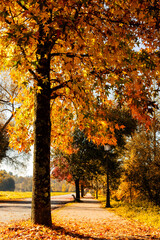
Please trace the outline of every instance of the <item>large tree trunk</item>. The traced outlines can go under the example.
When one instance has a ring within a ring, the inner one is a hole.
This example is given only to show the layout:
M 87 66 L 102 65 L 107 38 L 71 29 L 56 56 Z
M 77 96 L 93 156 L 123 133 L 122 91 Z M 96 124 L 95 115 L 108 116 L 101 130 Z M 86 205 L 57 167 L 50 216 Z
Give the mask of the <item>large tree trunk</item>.
M 50 115 L 50 90 L 49 67 L 49 60 L 42 59 L 40 66 L 37 71 L 41 78 L 37 82 L 40 92 L 38 91 L 35 92 L 35 109 L 34 134 L 34 156 L 33 177 L 33 181 L 32 204 L 32 212 L 31 216 L 33 224 L 41 224 L 47 226 L 52 226 L 51 218 L 51 214 L 50 191 L 50 134 L 51 130 Z
M 80 194 L 79 183 L 79 179 L 77 179 L 75 180 L 76 194 L 76 199 L 74 200 L 79 201 L 80 201 Z

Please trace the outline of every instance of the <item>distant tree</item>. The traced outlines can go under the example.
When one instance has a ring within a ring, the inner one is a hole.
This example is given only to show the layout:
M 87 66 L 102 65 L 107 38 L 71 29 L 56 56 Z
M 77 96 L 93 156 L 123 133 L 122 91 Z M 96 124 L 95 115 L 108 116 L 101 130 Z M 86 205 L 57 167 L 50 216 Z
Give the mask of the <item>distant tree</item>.
M 116 105 L 111 108 L 106 108 L 105 110 L 106 118 L 109 118 L 109 120 L 115 122 L 116 125 L 117 123 L 117 128 L 115 128 L 115 138 L 117 142 L 117 146 L 108 146 L 108 151 L 105 151 L 104 146 L 102 148 L 103 157 L 101 158 L 102 160 L 102 165 L 103 165 L 106 176 L 106 183 L 107 181 L 106 188 L 107 186 L 106 193 L 106 207 L 111 207 L 110 202 L 110 190 L 111 186 L 114 188 L 118 186 L 116 181 L 120 179 L 122 170 L 121 167 L 122 162 L 120 160 L 119 162 L 119 157 L 122 153 L 123 152 L 126 141 L 126 137 L 129 137 L 136 130 L 137 126 L 137 121 L 133 118 L 129 109 L 124 107 L 122 108 L 118 108 L 120 107 Z
M 68 182 L 64 180 L 60 181 L 57 179 L 53 179 L 52 177 L 51 182 L 51 191 L 54 192 L 59 192 L 63 191 L 66 192 L 64 191 L 69 192 L 74 192 L 75 190 L 74 184 L 70 183 L 68 183 Z
M 67 188 L 66 184 L 63 183 L 62 186 L 62 192 L 67 192 Z
M 97 114 L 101 115 L 100 112 L 103 112 L 103 116 L 115 123 L 115 132 L 114 136 L 117 142 L 117 146 L 110 146 L 110 150 L 107 154 L 104 150 L 104 146 L 95 144 L 92 139 L 88 139 L 87 135 L 85 134 L 85 130 L 75 129 L 73 135 L 72 150 L 72 154 L 67 154 L 59 150 L 54 152 L 55 156 L 53 160 L 53 164 L 55 167 L 53 171 L 54 176 L 59 178 L 66 179 L 70 174 L 75 182 L 76 190 L 76 200 L 79 201 L 80 195 L 79 182 L 87 183 L 89 181 L 99 174 L 107 174 L 107 192 L 108 206 L 110 206 L 109 185 L 112 178 L 112 186 L 115 185 L 116 179 L 120 178 L 120 166 L 121 162 L 117 160 L 120 153 L 124 147 L 125 143 L 125 137 L 130 135 L 136 128 L 136 121 L 132 117 L 129 110 L 125 109 L 126 108 L 119 109 L 117 105 L 110 107 L 104 109 L 100 104 L 97 109 Z M 108 131 L 105 135 L 108 136 Z
M 22 177 L 14 176 L 15 184 L 15 190 L 18 191 L 27 192 L 25 191 L 30 192 L 32 191 L 32 177 Z
M 76 200 L 79 201 L 80 199 L 80 190 L 79 186 L 80 180 L 83 184 L 87 183 L 88 180 L 92 179 L 93 175 L 98 173 L 99 171 L 100 173 L 100 164 L 98 148 L 93 142 L 88 140 L 83 131 L 77 129 L 74 131 L 73 138 L 72 147 L 73 151 L 71 154 L 67 154 L 57 149 L 54 153 L 53 162 L 52 160 L 53 169 L 52 174 L 56 177 L 60 179 L 64 179 L 68 181 L 72 181 L 71 180 L 75 182 L 76 192 Z
M 118 161 L 120 154 L 123 150 L 126 142 L 126 137 L 131 136 L 131 133 L 134 132 L 137 126 L 137 122 L 131 115 L 130 110 L 124 107 L 119 109 L 119 106 L 115 104 L 111 106 L 103 107 L 103 104 L 99 103 L 96 110 L 99 116 L 103 115 L 104 119 L 108 119 L 115 124 L 114 134 L 117 144 L 116 146 L 112 145 L 109 146 L 109 150 L 110 151 L 106 152 L 103 145 L 97 145 L 92 142 L 92 138 L 88 139 L 85 135 L 85 131 L 76 130 L 74 133 L 73 142 L 73 148 L 78 149 L 78 151 L 72 154 L 72 159 L 71 164 L 68 165 L 74 166 L 75 171 L 74 172 L 78 171 L 77 175 L 80 179 L 90 180 L 94 178 L 97 178 L 99 174 L 103 175 L 107 175 L 106 177 L 107 185 L 106 183 L 107 188 L 106 199 L 106 206 L 110 207 L 110 187 L 114 188 L 118 187 L 119 180 L 121 175 L 121 161 Z M 83 174 L 81 179 L 80 172 L 80 169 Z M 110 129 L 108 129 L 106 135 L 107 137 Z M 72 163 L 74 159 L 74 164 Z
M 12 177 L 8 177 L 4 179 L 3 179 L 1 183 L 0 181 L 0 191 L 14 191 L 15 189 L 15 182 L 13 178 Z

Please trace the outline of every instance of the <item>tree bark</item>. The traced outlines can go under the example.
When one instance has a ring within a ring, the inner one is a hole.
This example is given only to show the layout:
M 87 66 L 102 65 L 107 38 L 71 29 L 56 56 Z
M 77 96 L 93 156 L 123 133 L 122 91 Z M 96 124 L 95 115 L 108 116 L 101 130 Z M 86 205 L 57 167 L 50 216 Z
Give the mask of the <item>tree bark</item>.
M 74 200 L 79 201 L 80 201 L 80 194 L 79 183 L 79 179 L 77 179 L 75 180 L 76 194 L 76 199 Z
M 85 185 L 81 184 L 81 197 L 84 197 L 84 186 Z
M 98 180 L 96 180 L 96 199 L 98 199 Z
M 50 135 L 51 131 L 50 114 L 50 90 L 49 67 L 49 60 L 43 58 L 38 66 L 40 66 L 37 70 L 38 74 L 41 75 L 41 78 L 37 80 L 38 88 L 39 86 L 40 92 L 35 90 L 35 107 L 34 111 L 35 115 L 34 126 L 34 154 L 33 175 L 33 180 L 32 201 L 32 205 L 31 216 L 33 224 L 41 224 L 49 227 L 52 225 L 51 218 L 51 214 L 50 191 Z

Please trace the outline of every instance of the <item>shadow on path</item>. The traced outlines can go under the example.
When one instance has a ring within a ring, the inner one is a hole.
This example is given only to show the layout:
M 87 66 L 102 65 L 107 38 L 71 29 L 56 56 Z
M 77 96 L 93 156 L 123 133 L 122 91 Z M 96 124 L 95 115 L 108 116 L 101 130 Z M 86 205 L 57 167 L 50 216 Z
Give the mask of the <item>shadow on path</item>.
M 81 200 L 80 203 L 87 203 L 91 204 L 91 203 L 95 204 L 99 204 L 99 202 L 98 201 L 94 201 L 90 200 L 92 201 L 86 200 Z
M 111 236 L 107 238 L 105 237 L 106 238 L 97 237 L 93 237 L 89 235 L 80 234 L 75 232 L 74 233 L 65 229 L 65 228 L 55 225 L 53 225 L 52 229 L 55 230 L 60 234 L 73 237 L 78 239 L 91 240 L 114 240 L 112 239 L 121 240 L 152 240 L 150 239 L 155 240 L 160 240 L 160 238 L 154 237 L 150 235 L 149 237 L 149 235 L 145 237 L 140 235 L 138 236 L 117 236 L 111 237 Z
M 2 200 L 4 201 L 0 201 L 0 204 L 6 203 L 9 204 L 31 204 L 31 200 Z
M 69 231 L 62 227 L 54 225 L 52 229 L 55 230 L 61 234 L 64 235 L 70 236 L 75 238 L 87 240 L 87 239 L 90 240 L 108 240 L 105 238 L 95 238 L 88 235 L 81 234 L 77 233 L 73 232 L 75 233 Z M 109 237 L 108 239 L 110 239 Z

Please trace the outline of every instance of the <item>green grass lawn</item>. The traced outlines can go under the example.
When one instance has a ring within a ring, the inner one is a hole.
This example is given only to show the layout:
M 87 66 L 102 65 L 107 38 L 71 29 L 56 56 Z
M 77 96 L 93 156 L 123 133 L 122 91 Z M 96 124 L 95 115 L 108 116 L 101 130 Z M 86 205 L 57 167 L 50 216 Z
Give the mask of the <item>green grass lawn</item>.
M 151 226 L 160 229 L 160 207 L 156 206 L 153 204 L 152 203 L 143 201 L 135 202 L 131 204 L 119 201 L 117 201 L 111 200 L 111 208 L 107 208 L 107 210 L 114 212 L 118 215 L 119 215 L 126 218 L 140 222 L 149 226 Z M 100 197 L 99 199 L 102 203 L 103 207 L 105 207 L 105 197 Z
M 19 199 L 24 198 L 31 198 L 32 196 L 32 192 L 16 192 L 4 191 L 0 191 L 0 201 L 7 200 Z M 67 192 L 51 192 L 51 196 L 62 195 L 70 194 Z

